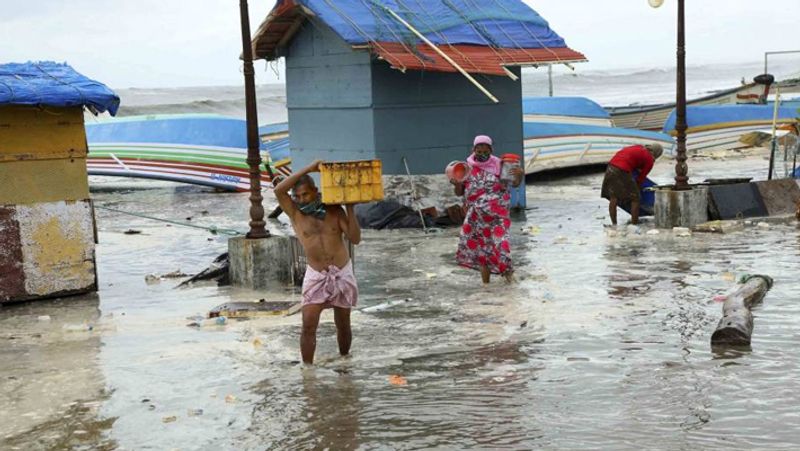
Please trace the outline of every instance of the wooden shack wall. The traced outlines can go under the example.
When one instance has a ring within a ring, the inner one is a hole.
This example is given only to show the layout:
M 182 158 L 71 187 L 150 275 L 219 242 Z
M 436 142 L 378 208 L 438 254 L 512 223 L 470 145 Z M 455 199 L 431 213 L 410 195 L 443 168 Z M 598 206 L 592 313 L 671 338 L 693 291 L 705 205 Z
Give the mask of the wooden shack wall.
M 96 290 L 94 215 L 89 195 L 86 161 L 87 148 L 82 108 L 39 108 L 23 106 L 0 106 L 0 303 L 51 297 Z

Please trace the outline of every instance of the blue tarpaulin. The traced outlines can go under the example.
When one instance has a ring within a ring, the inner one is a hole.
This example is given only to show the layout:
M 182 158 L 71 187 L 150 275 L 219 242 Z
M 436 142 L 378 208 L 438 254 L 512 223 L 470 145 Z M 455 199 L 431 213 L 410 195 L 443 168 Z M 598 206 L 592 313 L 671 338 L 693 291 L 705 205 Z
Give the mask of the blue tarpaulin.
M 103 84 L 83 76 L 65 63 L 45 62 L 14 63 L 0 64 L 0 105 L 29 105 L 58 107 L 85 106 L 97 112 L 103 112 L 108 111 L 111 115 L 115 115 L 119 106 L 120 99 L 113 91 Z
M 587 98 L 581 97 L 525 97 L 523 100 L 523 114 L 534 115 L 547 115 L 577 117 L 600 118 L 609 118 L 610 114 L 601 106 L 595 102 Z
M 687 106 L 687 124 L 689 128 L 726 123 L 732 123 L 750 121 L 772 121 L 774 112 L 774 106 L 770 105 L 721 105 L 717 106 Z M 786 107 L 779 107 L 778 112 L 778 119 L 781 120 L 797 118 L 800 115 L 796 108 Z M 668 133 L 675 130 L 676 118 L 676 112 L 673 110 L 664 126 L 664 132 Z
M 546 20 L 520 0 L 359 0 L 350 1 L 328 0 L 295 0 L 315 13 L 317 17 L 330 27 L 343 39 L 351 45 L 359 45 L 371 42 L 418 42 L 417 38 L 384 9 L 388 8 L 410 23 L 435 44 L 464 44 L 510 48 L 551 48 L 566 47 L 564 40 L 550 28 Z

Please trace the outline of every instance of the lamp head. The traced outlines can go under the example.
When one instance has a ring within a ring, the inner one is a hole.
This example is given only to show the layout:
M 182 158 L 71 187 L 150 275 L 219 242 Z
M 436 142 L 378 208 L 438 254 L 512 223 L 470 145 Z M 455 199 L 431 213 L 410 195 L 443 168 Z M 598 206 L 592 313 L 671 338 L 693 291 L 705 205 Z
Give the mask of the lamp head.
M 664 0 L 648 0 L 649 5 L 654 8 L 655 8 L 661 7 L 664 2 Z

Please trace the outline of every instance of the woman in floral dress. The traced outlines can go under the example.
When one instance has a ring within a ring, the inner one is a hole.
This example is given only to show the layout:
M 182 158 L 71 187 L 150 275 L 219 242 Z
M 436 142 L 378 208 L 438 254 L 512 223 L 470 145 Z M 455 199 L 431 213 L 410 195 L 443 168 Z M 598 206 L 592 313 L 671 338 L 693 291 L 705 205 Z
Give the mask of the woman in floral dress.
M 513 270 L 510 252 L 509 234 L 510 226 L 510 196 L 508 182 L 500 180 L 501 160 L 492 154 L 492 139 L 482 134 L 474 138 L 473 152 L 467 160 L 471 168 L 468 176 L 463 182 L 451 181 L 455 186 L 455 195 L 464 195 L 466 211 L 465 219 L 461 232 L 456 258 L 459 265 L 480 271 L 484 283 L 489 283 L 491 274 L 502 274 L 508 281 L 512 280 Z M 524 174 L 522 168 L 514 168 L 511 173 L 514 178 L 510 185 L 518 187 Z

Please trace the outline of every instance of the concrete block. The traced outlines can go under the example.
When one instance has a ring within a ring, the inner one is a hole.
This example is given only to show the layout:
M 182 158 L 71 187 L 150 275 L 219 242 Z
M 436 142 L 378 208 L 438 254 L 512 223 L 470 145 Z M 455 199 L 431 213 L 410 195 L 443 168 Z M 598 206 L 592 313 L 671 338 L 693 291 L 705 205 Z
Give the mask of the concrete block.
M 95 232 L 93 211 L 90 201 L 86 199 L 81 201 L 46 202 L 22 205 L 0 205 L 0 303 L 41 299 L 96 291 L 97 281 L 95 266 Z
M 779 179 L 775 180 L 754 182 L 754 184 L 758 190 L 766 207 L 767 211 L 770 216 L 774 216 L 793 215 L 797 210 L 797 206 L 800 201 L 800 189 L 794 179 Z
M 302 247 L 296 237 L 284 236 L 273 236 L 265 239 L 248 239 L 244 237 L 232 237 L 228 242 L 230 279 L 233 286 L 243 287 L 258 290 L 273 287 L 277 284 L 301 286 L 306 264 L 306 259 Z
M 755 184 L 751 183 L 737 183 L 731 184 L 713 185 L 709 187 L 709 215 L 711 219 L 720 219 L 724 220 L 731 219 L 738 219 L 752 217 L 761 217 L 768 216 L 768 212 L 760 193 Z
M 684 191 L 666 190 L 660 190 L 656 191 L 655 207 L 655 225 L 659 228 L 688 227 L 692 227 L 708 220 L 708 211 L 707 188 L 703 187 L 694 187 L 693 189 Z

